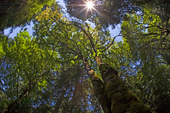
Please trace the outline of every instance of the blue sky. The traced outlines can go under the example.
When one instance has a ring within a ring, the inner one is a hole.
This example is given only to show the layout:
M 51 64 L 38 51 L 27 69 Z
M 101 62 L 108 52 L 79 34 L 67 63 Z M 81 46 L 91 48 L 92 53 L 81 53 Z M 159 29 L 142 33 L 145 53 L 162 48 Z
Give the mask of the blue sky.
M 19 33 L 21 29 L 20 27 L 16 27 L 18 28 L 14 29 L 12 33 L 10 35 L 9 32 L 10 28 L 4 30 L 4 32 L 7 36 L 9 33 L 9 37 L 13 37 L 12 38 L 16 36 L 18 32 Z M 113 37 L 119 34 L 120 30 L 121 30 L 120 27 L 121 27 L 120 24 L 119 25 L 118 24 L 114 30 L 111 29 L 111 27 L 109 27 L 110 33 L 111 31 L 111 36 Z M 27 30 L 30 34 L 31 36 L 33 32 L 32 27 L 34 26 L 32 22 L 31 21 L 30 25 L 28 25 L 24 28 L 27 28 Z M 64 7 L 62 8 L 66 8 L 64 3 L 63 0 L 55 0 L 62 6 Z M 118 37 L 117 36 L 116 41 L 122 41 L 122 37 Z

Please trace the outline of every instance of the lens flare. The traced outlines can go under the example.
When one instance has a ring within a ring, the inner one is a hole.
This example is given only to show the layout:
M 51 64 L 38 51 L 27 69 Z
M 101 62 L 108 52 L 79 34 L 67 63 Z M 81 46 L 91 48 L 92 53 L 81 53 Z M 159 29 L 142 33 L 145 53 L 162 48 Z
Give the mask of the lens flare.
M 86 7 L 90 9 L 93 8 L 94 5 L 92 1 L 87 1 L 86 3 Z

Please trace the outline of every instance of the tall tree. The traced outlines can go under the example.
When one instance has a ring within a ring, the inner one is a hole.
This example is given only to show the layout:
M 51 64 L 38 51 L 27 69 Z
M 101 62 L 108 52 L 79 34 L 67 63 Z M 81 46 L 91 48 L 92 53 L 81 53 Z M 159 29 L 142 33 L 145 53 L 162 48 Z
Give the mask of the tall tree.
M 126 20 L 123 21 L 121 34 L 111 38 L 108 29 L 103 29 L 98 18 L 94 18 L 94 22 L 96 26 L 92 27 L 90 24 L 71 21 L 61 15 L 61 11 L 57 5 L 53 5 L 52 7 L 47 7 L 36 17 L 34 29 L 34 37 L 30 37 L 27 31 L 22 32 L 14 39 L 9 39 L 2 36 L 0 45 L 1 67 L 1 83 L 3 84 L 1 93 L 4 98 L 2 103 L 2 105 L 6 105 L 0 109 L 6 109 L 6 112 L 23 112 L 23 108 L 29 112 L 102 112 L 102 109 L 105 113 L 116 112 L 133 112 L 150 113 L 152 112 L 149 107 L 143 104 L 151 105 L 152 110 L 159 112 L 168 108 L 168 104 L 161 98 L 165 96 L 168 101 L 169 83 L 169 70 L 168 61 L 163 55 L 168 52 L 160 49 L 164 48 L 168 49 L 169 29 L 162 27 L 160 18 L 146 10 L 145 13 L 140 13 L 131 15 L 126 13 Z M 121 36 L 122 33 L 125 42 L 116 42 L 114 41 L 116 37 Z M 147 50 L 140 49 L 144 47 Z M 163 87 L 159 87 L 160 83 Z M 11 94 L 11 92 L 16 92 Z
M 116 70 L 101 61 L 100 57 L 105 51 L 109 49 L 109 48 L 113 43 L 115 38 L 113 38 L 109 37 L 109 33 L 107 31 L 105 32 L 102 31 L 102 27 L 100 25 L 93 28 L 91 27 L 86 23 L 83 25 L 73 22 L 66 21 L 65 22 L 66 18 L 62 18 L 60 19 L 56 18 L 52 19 L 50 18 L 53 18 L 53 14 L 51 9 L 48 9 L 44 12 L 52 12 L 47 14 L 43 13 L 40 17 L 36 17 L 39 19 L 38 25 L 37 23 L 36 26 L 35 30 L 36 30 L 35 34 L 37 34 L 40 40 L 44 38 L 47 38 L 46 44 L 49 44 L 56 47 L 56 50 L 58 50 L 62 58 L 67 60 L 72 59 L 83 60 L 83 64 L 85 65 L 85 68 L 93 85 L 94 91 L 95 94 L 104 110 L 105 113 L 114 112 L 138 112 L 138 111 L 151 113 L 149 112 L 151 112 L 149 108 L 150 107 L 145 106 L 140 99 L 131 92 L 118 76 L 118 74 Z M 90 64 L 89 65 L 88 60 L 90 60 L 93 62 L 91 64 L 97 66 L 98 64 L 102 77 L 102 78 L 96 74 L 94 72 L 91 68 Z M 40 31 L 44 31 L 45 30 L 44 34 L 40 36 Z M 100 38 L 103 38 L 102 42 L 100 42 Z M 41 18 L 46 15 L 46 18 Z M 117 105 L 116 107 L 116 103 L 120 103 Z M 68 56 L 72 56 L 73 57 L 68 57 Z M 95 61 L 97 62 L 95 64 L 94 61 Z M 96 19 L 96 23 L 98 22 Z M 138 107 L 134 106 L 137 105 Z M 106 39 L 108 40 L 103 40 Z

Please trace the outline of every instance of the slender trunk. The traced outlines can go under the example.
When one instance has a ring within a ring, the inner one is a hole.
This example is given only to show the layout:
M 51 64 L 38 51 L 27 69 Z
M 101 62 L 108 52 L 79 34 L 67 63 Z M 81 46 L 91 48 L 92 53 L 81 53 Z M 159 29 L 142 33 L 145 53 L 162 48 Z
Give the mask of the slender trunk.
M 87 70 L 88 75 L 92 82 L 93 87 L 95 96 L 97 97 L 104 111 L 104 113 L 111 113 L 111 109 L 110 105 L 111 105 L 109 100 L 107 99 L 106 92 L 104 92 L 104 88 L 103 83 L 99 77 L 98 74 L 97 76 L 95 72 L 94 74 L 94 72 L 91 68 L 91 66 L 90 66 L 85 58 L 83 58 L 83 62 L 85 66 L 86 72 Z
M 60 97 L 55 105 L 53 113 L 58 113 L 59 111 L 60 106 L 63 100 L 64 96 L 66 92 L 66 90 L 69 84 L 69 81 L 68 81 L 64 84 L 68 84 L 65 86 L 65 90 L 63 90 L 62 95 L 61 93 Z M 80 75 L 78 75 L 78 72 L 76 73 L 78 76 L 76 80 L 75 87 L 75 91 L 74 89 L 72 100 L 71 99 L 72 106 L 70 110 L 67 111 L 72 112 L 73 109 L 75 104 L 75 101 L 74 101 L 76 97 L 75 98 L 76 94 L 76 90 L 78 85 L 79 80 L 79 76 L 82 76 Z M 82 69 L 82 71 L 83 71 L 83 70 Z M 80 73 L 81 74 L 81 71 Z
M 57 102 L 58 103 L 56 103 L 54 108 L 55 108 L 53 112 L 54 113 L 58 113 L 59 109 L 63 99 L 66 92 L 66 88 L 64 88 Z
M 77 89 L 79 81 L 79 78 L 76 80 L 75 87 L 73 94 L 72 101 L 71 99 L 72 106 L 70 110 L 70 113 L 72 112 L 75 105 L 75 101 Z

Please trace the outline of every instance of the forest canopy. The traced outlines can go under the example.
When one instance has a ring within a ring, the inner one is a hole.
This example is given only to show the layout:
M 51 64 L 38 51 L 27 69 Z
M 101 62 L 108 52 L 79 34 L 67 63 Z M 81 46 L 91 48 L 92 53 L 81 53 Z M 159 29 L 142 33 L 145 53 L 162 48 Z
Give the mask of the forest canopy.
M 151 1 L 141 0 L 136 1 L 130 0 L 108 0 L 102 1 L 98 0 L 94 1 L 94 7 L 88 10 L 84 1 L 70 0 L 64 0 L 67 7 L 66 12 L 56 1 L 42 0 L 37 0 L 33 2 L 30 0 L 25 1 L 21 0 L 8 0 L 4 1 L 0 0 L 0 26 L 1 30 L 0 39 L 0 111 L 7 113 L 87 113 L 152 113 L 170 113 L 170 98 L 169 94 L 170 90 L 170 62 L 169 58 L 170 52 L 170 42 L 169 14 L 168 10 L 169 2 L 164 0 L 149 0 Z M 5 28 L 21 26 L 21 29 L 16 36 L 12 37 L 6 36 L 3 32 Z M 118 24 L 121 24 L 121 31 L 115 33 L 116 35 L 112 37 L 111 32 L 108 28 L 111 24 L 113 28 Z M 27 29 L 23 30 L 24 26 L 31 21 L 33 21 L 33 37 Z M 124 41 L 115 41 L 116 38 L 122 38 Z

